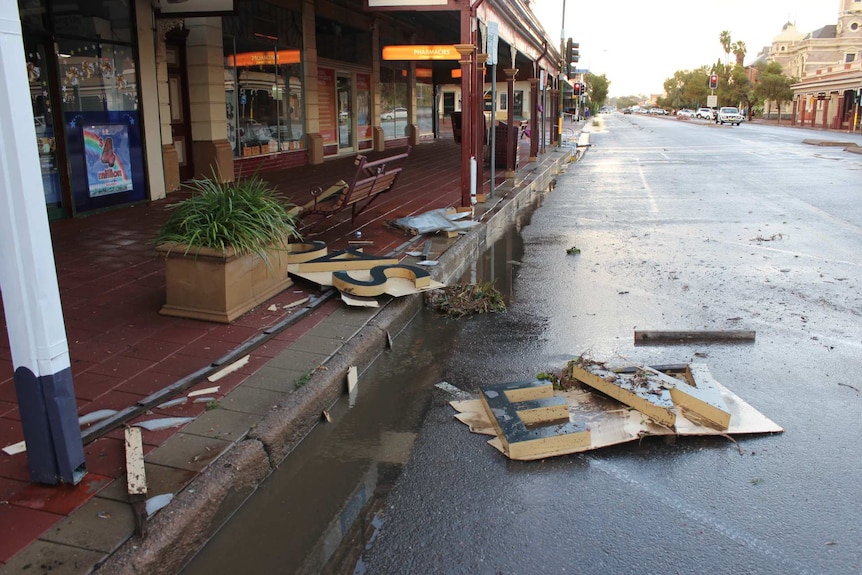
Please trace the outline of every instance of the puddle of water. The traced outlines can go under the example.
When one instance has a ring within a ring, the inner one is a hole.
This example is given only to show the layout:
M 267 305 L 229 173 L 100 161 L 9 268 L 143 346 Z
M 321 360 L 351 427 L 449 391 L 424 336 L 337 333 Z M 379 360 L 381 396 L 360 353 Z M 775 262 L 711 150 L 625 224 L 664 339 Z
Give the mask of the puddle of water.
M 501 292 L 507 305 L 513 301 L 515 279 L 524 254 L 524 245 L 520 233 L 520 228 L 529 224 L 529 213 L 519 217 L 516 225 L 508 227 L 504 234 L 499 238 L 470 266 L 464 272 L 458 282 L 472 285 L 481 282 L 488 282 Z
M 215 572 L 260 573 L 364 573 L 360 555 L 381 525 L 381 515 L 377 513 L 408 459 L 430 403 L 434 386 L 442 380 L 443 358 L 451 353 L 463 324 L 441 318 L 424 308 L 394 341 L 394 348 L 384 353 L 360 378 L 356 394 L 344 395 L 329 411 L 333 422 L 319 424 L 181 572 L 185 575 L 208 575 Z M 517 269 L 524 251 L 519 229 L 527 220 L 519 216 L 520 225 L 512 226 L 463 274 L 462 283 L 491 282 L 511 302 Z
M 182 571 L 183 575 L 199 575 L 217 572 L 256 573 L 315 573 L 320 571 L 358 519 L 362 523 L 369 504 L 388 490 L 408 457 L 420 425 L 429 406 L 433 387 L 440 379 L 439 354 L 447 353 L 458 323 L 442 321 L 429 311 L 423 310 L 394 341 L 394 349 L 386 353 L 360 376 L 354 404 L 345 394 L 330 410 L 332 422 L 318 425 Z

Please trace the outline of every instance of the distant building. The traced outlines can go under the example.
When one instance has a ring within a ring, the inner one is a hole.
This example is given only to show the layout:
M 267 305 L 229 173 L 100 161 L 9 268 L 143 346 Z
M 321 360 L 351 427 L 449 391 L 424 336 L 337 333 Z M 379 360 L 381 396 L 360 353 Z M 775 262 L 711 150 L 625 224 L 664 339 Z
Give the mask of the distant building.
M 791 119 L 794 124 L 835 129 L 858 129 L 862 120 L 860 105 L 862 98 L 862 0 L 839 0 L 838 20 L 836 24 L 829 24 L 806 34 L 797 30 L 795 24 L 789 22 L 784 25 L 780 34 L 773 38 L 772 44 L 758 55 L 758 60 L 779 63 L 787 76 L 798 78 L 799 82 L 792 86 L 794 94 Z

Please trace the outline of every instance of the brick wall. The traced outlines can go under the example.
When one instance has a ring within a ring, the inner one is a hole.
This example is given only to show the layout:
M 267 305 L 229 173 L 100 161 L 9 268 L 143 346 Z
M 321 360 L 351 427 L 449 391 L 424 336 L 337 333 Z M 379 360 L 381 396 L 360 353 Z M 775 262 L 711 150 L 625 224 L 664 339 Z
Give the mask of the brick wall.
M 269 171 L 303 166 L 308 164 L 308 154 L 306 150 L 300 150 L 271 154 L 239 158 L 234 158 L 234 170 L 235 178 L 243 175 L 248 176 L 256 173 L 260 173 Z

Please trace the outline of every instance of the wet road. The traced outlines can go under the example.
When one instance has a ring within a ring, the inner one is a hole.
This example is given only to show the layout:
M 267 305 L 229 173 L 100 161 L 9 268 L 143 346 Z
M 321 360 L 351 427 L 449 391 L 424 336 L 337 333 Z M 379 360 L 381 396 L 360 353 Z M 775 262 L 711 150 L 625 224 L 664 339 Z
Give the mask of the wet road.
M 472 394 L 483 384 L 532 378 L 537 372 L 561 368 L 567 359 L 585 352 L 599 359 L 618 357 L 640 363 L 705 362 L 715 378 L 787 430 L 783 434 L 737 438 L 741 449 L 725 438 L 678 438 L 674 443 L 655 438 L 582 454 L 529 462 L 511 462 L 455 420 L 448 393 L 436 389 L 410 458 L 387 500 L 355 572 L 376 574 L 677 573 L 849 574 L 862 572 L 862 499 L 859 495 L 862 369 L 862 156 L 800 143 L 805 138 L 857 140 L 862 137 L 752 125 L 733 127 L 669 119 L 612 115 L 590 139 L 593 145 L 582 161 L 572 165 L 522 230 L 524 254 L 515 265 L 514 300 L 507 314 L 465 320 L 439 377 Z M 633 330 L 755 329 L 756 343 L 633 346 Z

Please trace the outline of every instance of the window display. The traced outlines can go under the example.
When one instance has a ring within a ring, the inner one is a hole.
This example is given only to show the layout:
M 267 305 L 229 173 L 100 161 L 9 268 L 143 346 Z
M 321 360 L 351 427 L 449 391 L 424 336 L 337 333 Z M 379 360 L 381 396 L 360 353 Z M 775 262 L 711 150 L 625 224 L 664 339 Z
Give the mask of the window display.
M 224 39 L 226 108 L 229 141 L 236 157 L 252 156 L 304 148 L 304 134 L 301 53 L 295 46 L 301 45 L 301 35 L 295 34 L 294 25 L 299 21 L 296 13 L 264 2 L 240 4 L 238 16 L 224 18 L 224 27 L 227 34 Z M 263 22 L 272 23 L 273 29 L 264 31 L 254 29 Z

